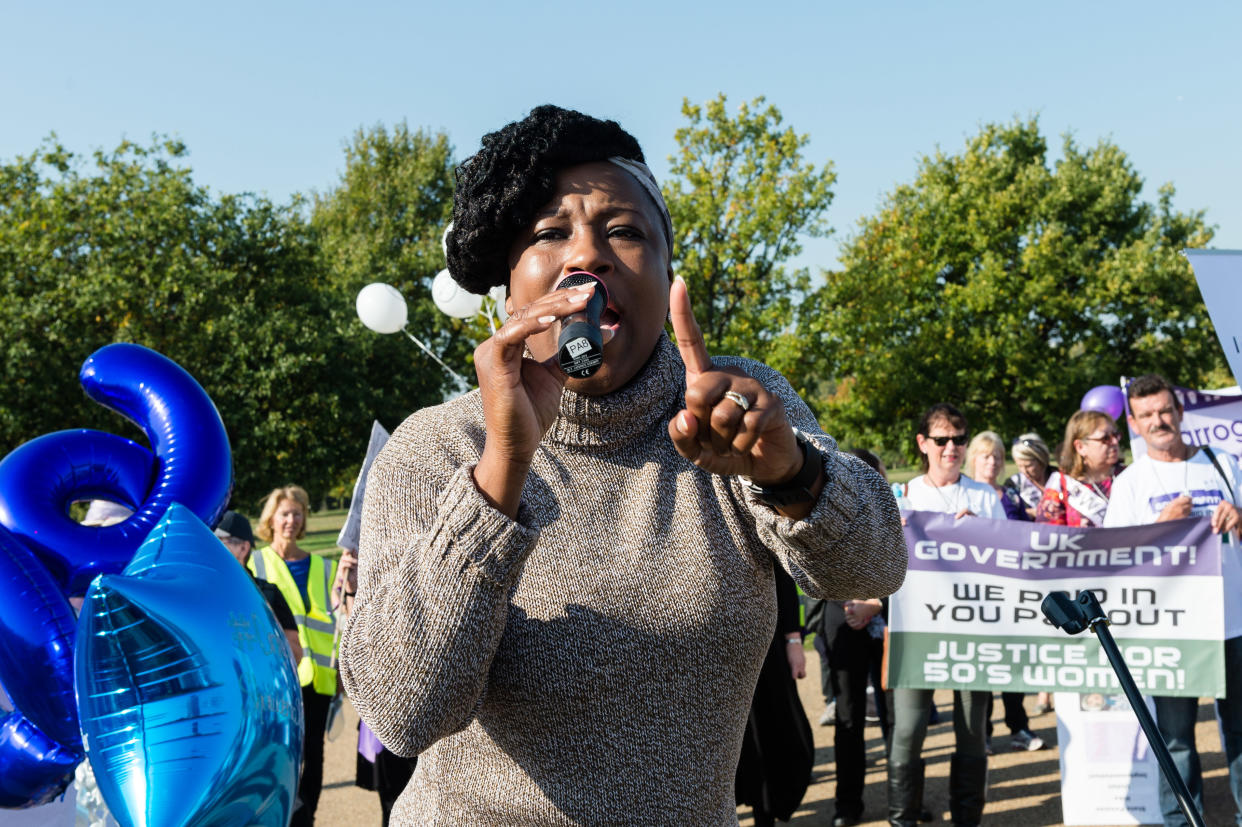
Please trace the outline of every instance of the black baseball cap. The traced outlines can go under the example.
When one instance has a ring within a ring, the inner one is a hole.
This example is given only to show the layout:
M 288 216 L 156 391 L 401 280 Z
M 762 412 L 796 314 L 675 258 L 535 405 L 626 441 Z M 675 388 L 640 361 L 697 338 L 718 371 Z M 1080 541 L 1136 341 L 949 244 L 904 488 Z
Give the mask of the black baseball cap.
M 239 540 L 248 541 L 253 547 L 255 540 L 249 521 L 242 515 L 229 509 L 221 517 L 215 530 L 216 536 L 229 536 Z

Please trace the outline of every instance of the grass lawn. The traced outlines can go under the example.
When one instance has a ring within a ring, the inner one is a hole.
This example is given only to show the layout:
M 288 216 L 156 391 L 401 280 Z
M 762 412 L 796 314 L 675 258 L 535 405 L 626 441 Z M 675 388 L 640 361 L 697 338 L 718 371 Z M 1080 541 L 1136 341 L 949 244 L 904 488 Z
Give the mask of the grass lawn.
M 331 510 L 313 513 L 308 519 L 306 536 L 297 543 L 304 550 L 327 557 L 339 558 L 341 551 L 336 545 L 336 540 L 347 516 L 347 510 Z

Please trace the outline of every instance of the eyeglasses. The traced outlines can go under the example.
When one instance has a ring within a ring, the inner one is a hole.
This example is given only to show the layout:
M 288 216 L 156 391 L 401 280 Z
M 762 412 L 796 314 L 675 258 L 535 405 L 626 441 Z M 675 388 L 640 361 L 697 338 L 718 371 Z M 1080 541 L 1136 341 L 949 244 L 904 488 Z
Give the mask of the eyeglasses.
M 926 438 L 940 447 L 945 447 L 951 441 L 958 446 L 965 446 L 968 441 L 968 437 L 966 433 L 961 434 L 938 436 L 927 436 Z
M 1120 435 L 1117 431 L 1112 431 L 1098 437 L 1091 436 L 1083 438 L 1083 441 L 1094 441 L 1104 443 L 1120 443 Z
M 1021 445 L 1034 448 L 1037 447 L 1037 442 L 1031 439 L 1025 438 L 1021 439 L 1015 439 L 1012 444 L 1016 447 L 1016 446 Z

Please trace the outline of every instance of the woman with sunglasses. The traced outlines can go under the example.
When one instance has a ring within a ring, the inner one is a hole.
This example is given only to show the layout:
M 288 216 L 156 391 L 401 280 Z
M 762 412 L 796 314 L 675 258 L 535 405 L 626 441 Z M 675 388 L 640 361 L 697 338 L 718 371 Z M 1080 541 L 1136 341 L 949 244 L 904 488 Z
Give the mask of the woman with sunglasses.
M 1120 435 L 1113 420 L 1104 412 L 1084 410 L 1075 413 L 1068 422 L 1062 447 L 1061 464 L 1064 471 L 1054 471 L 1049 478 L 1037 507 L 1036 522 L 1077 527 L 1102 525 L 1114 477 L 1120 469 Z
M 908 482 L 899 501 L 903 509 L 954 514 L 958 519 L 973 516 L 1000 520 L 1007 519 L 998 496 L 991 486 L 961 474 L 968 437 L 967 418 L 954 406 L 944 402 L 930 407 L 918 424 L 915 439 L 925 473 Z M 888 763 L 889 822 L 896 827 L 915 827 L 920 820 L 931 820 L 923 805 L 924 762 L 921 755 L 929 720 L 933 689 L 894 689 L 890 694 L 893 705 L 893 734 Z M 987 761 L 985 723 L 989 691 L 954 691 L 954 725 L 956 744 L 950 767 L 950 811 L 954 825 L 978 825 L 985 803 Z

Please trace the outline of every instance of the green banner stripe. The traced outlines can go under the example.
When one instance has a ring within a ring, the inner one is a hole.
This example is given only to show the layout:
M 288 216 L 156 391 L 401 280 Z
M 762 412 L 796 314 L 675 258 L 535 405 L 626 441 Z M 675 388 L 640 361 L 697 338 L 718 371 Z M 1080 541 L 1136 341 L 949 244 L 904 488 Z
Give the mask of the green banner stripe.
M 1021 692 L 1054 691 L 1080 692 L 1117 691 L 1119 683 L 1096 637 L 1081 636 L 1058 639 L 1041 636 L 1011 636 L 983 637 L 916 632 L 892 632 L 889 639 L 888 686 L 895 688 L 941 688 Z M 1130 639 L 1117 642 L 1139 688 L 1151 695 L 1197 697 L 1223 697 L 1225 685 L 1222 641 L 1145 639 Z

